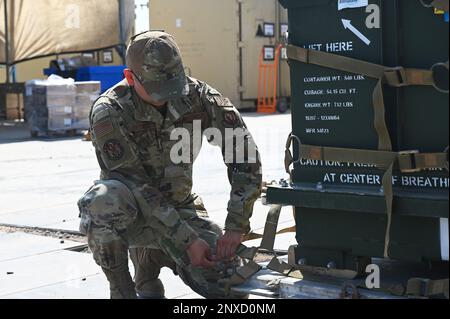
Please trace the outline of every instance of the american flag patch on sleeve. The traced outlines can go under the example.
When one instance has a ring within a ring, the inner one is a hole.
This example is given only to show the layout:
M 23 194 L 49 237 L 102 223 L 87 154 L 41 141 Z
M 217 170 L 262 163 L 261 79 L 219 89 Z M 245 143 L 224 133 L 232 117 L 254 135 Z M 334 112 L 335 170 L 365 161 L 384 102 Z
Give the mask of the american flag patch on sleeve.
M 112 124 L 110 120 L 108 119 L 104 120 L 103 120 L 93 125 L 93 128 L 92 128 L 95 138 L 99 139 L 113 132 L 114 129 Z
M 229 98 L 227 98 L 220 96 L 214 96 L 214 100 L 215 100 L 217 105 L 221 107 L 233 107 L 233 105 Z

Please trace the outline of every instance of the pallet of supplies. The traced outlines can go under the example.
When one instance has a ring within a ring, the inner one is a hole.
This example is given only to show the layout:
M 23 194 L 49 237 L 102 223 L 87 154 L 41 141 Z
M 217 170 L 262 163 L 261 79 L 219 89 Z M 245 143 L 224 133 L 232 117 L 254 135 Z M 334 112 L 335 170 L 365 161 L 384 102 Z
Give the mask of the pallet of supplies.
M 55 75 L 51 75 L 47 80 L 36 80 L 30 81 L 25 84 L 25 112 L 32 136 L 49 136 L 51 137 L 60 135 L 69 136 L 80 134 L 85 130 L 89 130 L 89 114 L 91 106 L 100 94 L 100 82 L 76 82 L 72 79 L 65 79 Z

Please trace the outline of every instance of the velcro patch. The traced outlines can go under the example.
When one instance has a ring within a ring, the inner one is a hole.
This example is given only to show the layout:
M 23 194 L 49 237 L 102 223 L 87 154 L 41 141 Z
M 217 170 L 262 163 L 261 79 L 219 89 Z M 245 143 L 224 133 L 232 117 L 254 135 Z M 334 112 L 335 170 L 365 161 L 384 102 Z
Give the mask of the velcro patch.
M 107 156 L 109 160 L 114 161 L 118 161 L 122 159 L 124 155 L 125 151 L 123 146 L 121 145 L 120 141 L 113 139 L 111 139 L 106 142 L 103 147 L 103 151 L 106 156 Z
M 234 128 L 238 122 L 239 120 L 239 119 L 236 113 L 232 111 L 231 111 L 224 114 L 224 122 L 227 126 L 232 127 Z
M 231 102 L 229 98 L 227 98 L 220 96 L 214 96 L 214 99 L 217 105 L 221 107 L 233 107 L 233 104 Z
M 99 139 L 113 132 L 114 129 L 112 124 L 110 120 L 106 119 L 108 120 L 104 120 L 97 123 L 93 126 L 93 132 L 96 138 Z

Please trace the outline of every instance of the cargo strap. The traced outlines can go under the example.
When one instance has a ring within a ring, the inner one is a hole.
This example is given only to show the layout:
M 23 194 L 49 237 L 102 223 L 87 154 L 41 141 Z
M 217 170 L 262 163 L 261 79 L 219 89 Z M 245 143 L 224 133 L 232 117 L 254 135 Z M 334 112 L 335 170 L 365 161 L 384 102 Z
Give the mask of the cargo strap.
M 370 164 L 373 160 L 366 162 L 370 156 L 375 156 L 378 167 L 385 171 L 382 183 L 385 195 L 388 221 L 385 242 L 384 257 L 389 259 L 390 237 L 390 233 L 392 218 L 393 190 L 392 183 L 392 176 L 394 164 L 397 157 L 392 151 L 392 143 L 385 119 L 385 108 L 383 92 L 383 85 L 387 84 L 393 87 L 402 87 L 414 85 L 423 85 L 437 87 L 434 79 L 432 70 L 428 70 L 412 69 L 400 67 L 388 67 L 356 59 L 325 52 L 307 49 L 292 45 L 287 45 L 287 55 L 289 59 L 294 60 L 308 64 L 312 64 L 351 73 L 364 75 L 378 80 L 373 93 L 374 122 L 374 126 L 378 136 L 378 149 L 381 153 L 378 155 L 366 153 L 362 150 L 357 151 L 362 159 L 356 161 L 358 163 Z M 335 161 L 333 154 L 337 158 L 344 157 L 351 158 L 350 162 L 355 162 L 356 156 L 355 150 L 346 153 L 343 149 L 337 149 L 323 148 L 314 147 L 309 154 L 313 158 L 305 157 L 302 158 L 316 159 L 320 159 L 328 161 Z M 290 159 L 287 153 L 286 164 Z
M 338 269 L 326 268 L 303 265 L 292 265 L 284 262 L 280 262 L 277 258 L 273 258 L 267 267 L 269 269 L 279 273 L 285 276 L 297 279 L 304 279 L 306 274 L 308 275 L 308 278 L 317 277 L 327 277 L 327 281 L 330 283 L 335 283 L 337 284 L 342 283 L 342 280 L 352 280 L 359 275 L 357 271 L 348 270 L 342 269 Z
M 375 79 L 379 79 L 383 84 L 387 84 L 394 87 L 401 87 L 415 85 L 423 85 L 434 86 L 433 71 L 431 70 L 415 69 L 411 68 L 395 67 L 388 67 L 368 62 L 331 53 L 307 49 L 292 45 L 287 45 L 287 54 L 288 58 L 294 60 L 309 64 L 314 64 L 320 66 L 338 70 L 345 72 L 364 75 Z
M 272 253 L 274 257 L 267 266 L 267 268 L 284 276 L 299 279 L 305 279 L 321 281 L 325 276 L 328 283 L 345 286 L 346 283 L 350 282 L 359 287 L 366 288 L 364 282 L 360 282 L 356 279 L 360 273 L 356 271 L 317 267 L 302 265 L 292 265 L 281 261 L 277 258 L 273 248 L 275 240 L 277 227 L 282 206 L 280 205 L 272 205 L 267 218 L 263 239 L 260 248 L 253 247 L 249 248 L 244 245 L 240 246 L 236 254 L 243 259 L 249 261 L 242 267 L 238 268 L 232 276 L 228 279 L 221 280 L 220 283 L 224 284 L 227 292 L 230 293 L 232 287 L 242 285 L 263 268 L 254 261 L 258 251 L 262 250 Z M 406 295 L 420 297 L 431 297 L 443 295 L 448 299 L 448 279 L 442 280 L 434 280 L 413 278 L 408 281 Z M 405 295 L 405 290 L 402 285 L 386 286 L 384 290 L 389 292 L 394 295 L 399 296 Z
M 331 53 L 307 49 L 292 45 L 287 45 L 287 55 L 289 59 L 294 60 L 308 64 L 312 64 L 345 72 L 356 74 L 361 74 L 371 78 L 379 79 L 373 93 L 374 121 L 375 128 L 378 134 L 379 140 L 378 144 L 379 150 L 388 151 L 392 150 L 392 144 L 385 120 L 385 109 L 383 93 L 383 85 L 386 84 L 395 87 L 401 87 L 417 85 L 438 87 L 435 82 L 434 77 L 433 70 L 427 70 L 397 67 L 387 67 L 380 65 Z
M 243 267 L 238 268 L 230 278 L 219 281 L 224 285 L 227 292 L 230 292 L 231 287 L 243 284 L 263 268 L 254 261 L 254 260 L 259 250 L 264 250 L 276 256 L 274 249 L 275 238 L 277 234 L 277 228 L 282 206 L 280 205 L 272 205 L 268 214 L 263 235 L 253 234 L 258 238 L 263 238 L 261 244 L 260 248 L 249 248 L 244 245 L 240 246 L 236 253 L 240 257 L 248 261 Z M 251 239 L 257 239 L 250 237 L 246 237 Z
M 449 0 L 434 0 L 430 3 L 425 2 L 427 1 L 421 0 L 420 0 L 421 4 L 425 7 L 430 8 L 428 7 L 433 7 L 439 10 L 448 11 L 449 11 Z
M 406 294 L 410 296 L 423 297 L 427 298 L 428 297 L 432 297 L 444 295 L 449 300 L 449 279 L 438 280 L 434 280 L 419 278 L 413 278 L 408 281 L 407 290 Z
M 244 242 L 264 238 L 264 234 L 254 233 L 256 232 L 252 232 L 244 236 Z M 296 226 L 292 226 L 281 230 L 275 233 L 277 234 L 274 235 L 279 235 L 288 233 L 292 233 L 296 232 Z
M 372 150 L 326 147 L 301 144 L 300 139 L 294 135 L 290 133 L 286 146 L 285 166 L 287 173 L 290 173 L 290 165 L 297 162 L 301 159 L 306 159 L 322 161 L 331 161 L 345 163 L 351 163 L 375 165 L 377 167 L 384 167 L 394 162 L 398 164 L 399 170 L 403 173 L 410 173 L 419 172 L 425 169 L 444 169 L 449 170 L 448 155 L 448 147 L 443 153 L 421 153 L 415 150 L 413 151 L 393 152 Z M 299 159 L 294 161 L 290 148 L 294 139 L 298 141 L 299 155 Z
M 375 165 L 379 169 L 385 170 L 382 180 L 382 184 L 386 200 L 387 212 L 388 217 L 385 244 L 384 257 L 389 258 L 390 238 L 390 232 L 392 220 L 393 188 L 392 183 L 393 167 L 397 163 L 401 173 L 409 173 L 418 172 L 425 169 L 438 168 L 449 170 L 448 155 L 448 147 L 444 153 L 421 153 L 418 151 L 412 151 L 398 152 L 355 149 L 339 148 L 316 146 L 302 144 L 299 138 L 291 133 L 288 138 L 286 145 L 285 162 L 286 173 L 291 174 L 290 169 L 290 165 L 297 162 L 301 159 L 305 159 L 346 163 L 351 163 Z M 299 155 L 299 159 L 295 161 L 290 150 L 291 145 L 294 139 L 298 141 Z
M 244 283 L 263 268 L 254 261 L 258 252 L 262 251 L 275 255 L 266 268 L 286 276 L 299 279 L 303 279 L 303 272 L 319 276 L 329 276 L 330 278 L 351 279 L 357 277 L 357 272 L 348 270 L 340 270 L 307 266 L 295 265 L 291 265 L 279 261 L 274 250 L 275 237 L 279 234 L 291 232 L 295 232 L 296 227 L 287 228 L 277 232 L 277 228 L 282 207 L 281 205 L 272 205 L 267 217 L 264 233 L 263 235 L 255 234 L 246 237 L 245 241 L 253 239 L 263 238 L 260 248 L 249 248 L 244 245 L 240 246 L 236 254 L 243 259 L 248 261 L 244 266 L 237 269 L 233 275 L 229 278 L 221 281 L 229 294 L 231 287 L 240 285 Z

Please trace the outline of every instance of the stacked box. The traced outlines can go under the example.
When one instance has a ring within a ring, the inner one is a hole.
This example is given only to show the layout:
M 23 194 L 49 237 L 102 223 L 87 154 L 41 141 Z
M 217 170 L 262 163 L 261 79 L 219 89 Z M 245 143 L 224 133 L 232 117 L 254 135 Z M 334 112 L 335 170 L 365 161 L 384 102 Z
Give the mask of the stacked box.
M 32 135 L 38 134 L 46 134 L 49 132 L 61 132 L 72 130 L 85 130 L 89 129 L 89 112 L 92 104 L 98 97 L 100 93 L 100 82 L 75 82 L 71 80 L 54 77 L 45 81 L 38 80 L 26 82 L 25 111 Z
M 28 122 L 32 133 L 46 133 L 50 131 L 62 131 L 71 129 L 72 124 L 73 112 L 72 108 L 75 102 L 75 86 L 73 81 L 46 81 L 34 80 L 26 83 L 25 111 Z
M 88 82 L 75 82 L 76 88 L 76 92 L 74 108 L 74 121 L 73 125 L 75 129 L 89 129 L 89 115 L 91 107 L 98 97 L 99 97 L 101 89 L 101 82 L 95 81 L 90 81 Z
M 75 103 L 75 98 L 76 88 L 72 83 L 67 85 L 53 85 L 47 86 L 47 94 L 46 98 L 48 111 L 48 131 L 61 131 L 73 129 L 72 125 L 73 119 L 73 107 Z

